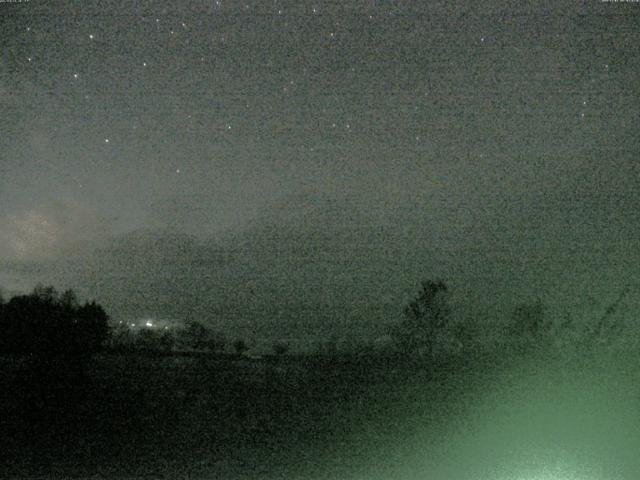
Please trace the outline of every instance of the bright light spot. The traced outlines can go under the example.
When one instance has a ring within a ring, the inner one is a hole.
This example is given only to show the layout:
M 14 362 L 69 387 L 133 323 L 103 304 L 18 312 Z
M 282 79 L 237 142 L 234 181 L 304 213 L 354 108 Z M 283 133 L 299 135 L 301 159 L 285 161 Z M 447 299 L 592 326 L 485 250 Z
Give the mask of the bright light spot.
M 74 73 L 73 77 L 75 78 L 73 79 L 78 79 L 79 75 L 76 73 Z
M 136 326 L 135 323 L 131 323 L 130 325 L 131 327 L 135 327 Z
M 92 34 L 90 34 L 89 37 L 92 41 L 94 39 L 94 35 Z
M 105 138 L 105 141 L 104 139 L 105 143 L 109 143 L 110 142 L 109 138 Z
M 153 323 L 150 321 L 146 321 L 145 326 L 149 327 L 153 327 Z

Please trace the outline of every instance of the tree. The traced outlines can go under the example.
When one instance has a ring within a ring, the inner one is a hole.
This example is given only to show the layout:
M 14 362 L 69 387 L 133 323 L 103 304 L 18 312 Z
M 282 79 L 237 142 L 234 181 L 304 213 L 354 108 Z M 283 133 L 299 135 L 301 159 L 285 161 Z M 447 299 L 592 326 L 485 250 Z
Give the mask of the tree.
M 178 342 L 184 347 L 199 350 L 208 350 L 212 352 L 219 352 L 223 350 L 226 344 L 226 340 L 224 336 L 221 332 L 214 331 L 206 327 L 202 323 L 192 320 L 188 320 L 183 328 L 178 331 Z
M 273 344 L 273 350 L 276 355 L 281 356 L 288 352 L 289 348 L 289 346 L 287 343 L 280 341 Z
M 11 353 L 29 354 L 42 357 L 61 356 L 84 356 L 98 351 L 109 335 L 108 317 L 103 308 L 94 302 L 79 305 L 72 291 L 66 292 L 61 298 L 54 288 L 38 285 L 31 294 L 15 296 L 4 305 L 0 312 L 0 351 Z
M 245 341 L 241 339 L 239 339 L 235 341 L 234 340 L 233 347 L 237 354 L 241 355 L 245 353 L 248 349 L 248 347 Z
M 182 330 L 181 335 L 183 342 L 186 347 L 198 350 L 206 348 L 207 344 L 207 329 L 201 323 L 191 320 L 186 322 L 185 328 Z
M 421 290 L 415 299 L 404 308 L 404 319 L 391 329 L 390 335 L 397 347 L 405 354 L 417 354 L 433 356 L 437 342 L 441 340 L 450 321 L 450 309 L 448 303 L 448 289 L 444 281 L 423 281 Z
M 220 352 L 224 351 L 226 343 L 226 339 L 223 333 L 215 331 L 209 330 L 207 333 L 206 344 L 208 349 L 212 352 Z

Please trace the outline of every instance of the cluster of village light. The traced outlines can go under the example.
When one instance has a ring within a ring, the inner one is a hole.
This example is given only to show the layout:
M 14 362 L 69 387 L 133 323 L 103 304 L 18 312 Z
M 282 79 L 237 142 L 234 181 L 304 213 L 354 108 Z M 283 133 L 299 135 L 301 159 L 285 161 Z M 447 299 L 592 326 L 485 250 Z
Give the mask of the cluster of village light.
M 159 325 L 155 324 L 153 319 L 147 319 L 139 323 L 131 322 L 132 323 L 127 323 L 121 320 L 119 323 L 121 325 L 127 324 L 130 328 L 142 327 L 145 328 L 161 328 Z M 170 328 L 169 325 L 165 325 L 163 330 L 167 330 Z

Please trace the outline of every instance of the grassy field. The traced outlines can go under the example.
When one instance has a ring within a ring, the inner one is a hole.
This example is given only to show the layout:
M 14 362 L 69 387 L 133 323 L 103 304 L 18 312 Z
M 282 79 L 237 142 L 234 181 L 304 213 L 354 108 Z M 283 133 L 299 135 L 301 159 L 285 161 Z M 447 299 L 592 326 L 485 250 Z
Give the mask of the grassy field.
M 557 360 L 541 354 L 527 357 L 469 356 L 438 367 L 375 357 L 329 361 L 307 356 L 253 361 L 224 358 L 103 354 L 75 368 L 63 363 L 35 364 L 24 359 L 2 358 L 0 409 L 3 435 L 1 478 L 256 478 L 372 479 L 398 478 L 593 479 L 626 478 L 640 463 L 633 452 L 640 451 L 640 386 L 636 356 L 604 355 Z

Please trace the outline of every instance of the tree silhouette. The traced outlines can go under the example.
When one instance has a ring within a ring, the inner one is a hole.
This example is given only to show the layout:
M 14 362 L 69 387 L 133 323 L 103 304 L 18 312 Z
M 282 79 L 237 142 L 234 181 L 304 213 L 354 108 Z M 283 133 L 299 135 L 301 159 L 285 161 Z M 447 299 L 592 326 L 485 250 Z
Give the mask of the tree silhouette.
M 223 334 L 205 327 L 202 323 L 192 320 L 188 320 L 183 328 L 178 331 L 178 341 L 182 347 L 198 350 L 208 350 L 212 352 L 219 352 L 225 349 L 226 340 Z
M 198 350 L 205 349 L 207 345 L 207 329 L 200 323 L 196 321 L 188 321 L 186 324 L 185 329 L 183 333 L 185 342 L 188 347 Z
M 109 334 L 108 317 L 103 308 L 94 302 L 79 305 L 74 293 L 70 290 L 60 295 L 53 287 L 38 285 L 31 294 L 15 296 L 0 308 L 0 351 L 7 353 L 32 354 L 38 356 L 84 356 L 98 351 Z
M 450 319 L 450 309 L 448 303 L 448 289 L 443 281 L 424 281 L 417 297 L 404 308 L 404 319 L 391 329 L 390 334 L 396 345 L 403 353 L 433 356 L 436 345 L 444 333 Z
M 241 355 L 245 353 L 248 349 L 248 347 L 245 341 L 241 339 L 237 339 L 239 340 L 234 341 L 233 346 L 234 349 L 237 354 Z
M 275 354 L 279 356 L 283 355 L 288 352 L 289 348 L 288 344 L 284 342 L 276 342 L 273 346 L 273 350 Z

